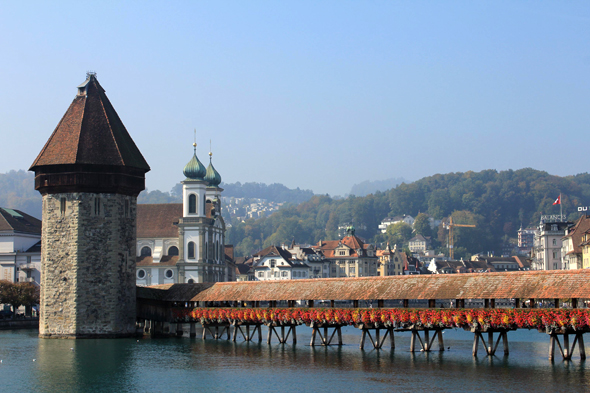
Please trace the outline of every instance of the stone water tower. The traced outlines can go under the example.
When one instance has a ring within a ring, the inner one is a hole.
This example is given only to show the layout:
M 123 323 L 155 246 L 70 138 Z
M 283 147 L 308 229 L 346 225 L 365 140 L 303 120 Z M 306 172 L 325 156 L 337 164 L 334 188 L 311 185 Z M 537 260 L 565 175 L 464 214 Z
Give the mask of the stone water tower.
M 130 136 L 93 73 L 88 73 L 87 78 L 78 88 L 78 93 L 29 170 L 35 171 L 35 189 L 42 193 L 43 205 L 41 302 L 39 336 L 49 338 L 124 337 L 135 334 L 136 294 L 135 276 L 136 234 L 136 197 L 145 187 L 145 173 L 151 169 Z

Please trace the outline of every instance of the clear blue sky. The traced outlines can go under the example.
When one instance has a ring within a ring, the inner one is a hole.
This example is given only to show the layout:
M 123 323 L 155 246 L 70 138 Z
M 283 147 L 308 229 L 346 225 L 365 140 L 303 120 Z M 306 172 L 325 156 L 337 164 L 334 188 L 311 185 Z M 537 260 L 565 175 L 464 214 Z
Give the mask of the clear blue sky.
M 398 1 L 138 2 L 4 2 L 0 4 L 0 125 L 2 133 L 0 172 L 28 168 L 70 104 L 87 70 L 95 70 L 113 105 L 153 170 L 147 174 L 147 188 L 167 191 L 182 178 L 182 168 L 192 155 L 193 128 L 197 128 L 199 158 L 206 163 L 209 139 L 213 141 L 214 164 L 226 182 L 277 182 L 329 194 L 346 194 L 354 183 L 397 177 L 414 180 L 437 173 L 531 167 L 561 176 L 588 171 L 589 158 L 585 149 L 590 123 L 590 2 L 492 1 Z

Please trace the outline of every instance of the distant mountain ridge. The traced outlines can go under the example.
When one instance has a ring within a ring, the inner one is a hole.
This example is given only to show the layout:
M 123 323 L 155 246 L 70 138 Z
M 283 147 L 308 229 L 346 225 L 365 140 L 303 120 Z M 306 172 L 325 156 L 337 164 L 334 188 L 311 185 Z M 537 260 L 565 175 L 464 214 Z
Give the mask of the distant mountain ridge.
M 291 189 L 279 183 L 268 184 L 252 182 L 244 183 L 237 182 L 235 183 L 221 183 L 220 187 L 224 189 L 223 197 L 245 198 L 247 199 L 251 198 L 264 199 L 270 202 L 298 204 L 307 201 L 315 195 L 312 190 Z M 182 185 L 179 183 L 172 188 L 170 192 L 163 192 L 159 190 L 150 191 L 146 190 L 141 193 L 138 198 L 138 203 L 171 203 L 182 202 Z
M 400 184 L 408 182 L 402 177 L 397 178 L 392 178 L 383 180 L 371 181 L 364 181 L 360 183 L 353 185 L 350 192 L 350 195 L 359 196 L 366 196 L 370 194 L 373 194 L 378 191 L 383 192 L 394 188 Z

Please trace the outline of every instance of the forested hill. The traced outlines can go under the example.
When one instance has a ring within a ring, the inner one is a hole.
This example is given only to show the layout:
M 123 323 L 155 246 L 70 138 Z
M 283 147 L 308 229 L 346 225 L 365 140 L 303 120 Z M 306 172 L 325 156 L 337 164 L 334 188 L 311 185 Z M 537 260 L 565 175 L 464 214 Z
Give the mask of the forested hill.
M 20 210 L 41 220 L 42 212 L 42 199 L 40 193 L 34 189 L 34 174 L 23 170 L 15 171 L 14 170 L 0 175 L 0 207 L 10 208 Z
M 263 183 L 250 182 L 246 183 L 235 182 L 237 183 L 221 183 L 220 187 L 224 189 L 223 197 L 248 198 L 246 199 L 255 198 L 265 199 L 270 202 L 299 204 L 310 199 L 314 194 L 312 190 L 291 189 L 281 184 L 276 183 L 268 185 Z M 179 183 L 174 186 L 170 192 L 163 192 L 158 190 L 150 191 L 147 190 L 141 193 L 138 198 L 138 203 L 173 203 L 182 201 L 182 185 Z
M 458 255 L 486 251 L 501 252 L 503 243 L 516 236 L 521 223 L 524 227 L 537 225 L 541 214 L 559 214 L 559 206 L 551 205 L 561 192 L 564 212 L 572 220 L 578 217 L 577 206 L 590 206 L 590 175 L 586 173 L 573 176 L 560 177 L 528 168 L 515 171 L 511 170 L 498 172 L 494 170 L 460 173 L 438 174 L 407 184 L 403 183 L 386 192 L 379 192 L 363 197 L 350 197 L 338 200 L 325 196 L 315 196 L 309 200 L 296 206 L 286 206 L 268 217 L 234 225 L 228 232 L 228 242 L 234 244 L 238 253 L 243 255 L 267 246 L 284 242 L 315 243 L 322 239 L 337 239 L 337 226 L 352 223 L 357 228 L 357 235 L 371 241 L 396 240 L 381 235 L 378 230 L 379 223 L 384 217 L 407 214 L 416 217 L 421 211 L 439 219 L 453 215 L 455 223 L 476 224 L 476 228 L 456 229 L 456 243 L 461 249 Z M 441 246 L 445 244 L 445 231 L 434 232 L 430 234 Z

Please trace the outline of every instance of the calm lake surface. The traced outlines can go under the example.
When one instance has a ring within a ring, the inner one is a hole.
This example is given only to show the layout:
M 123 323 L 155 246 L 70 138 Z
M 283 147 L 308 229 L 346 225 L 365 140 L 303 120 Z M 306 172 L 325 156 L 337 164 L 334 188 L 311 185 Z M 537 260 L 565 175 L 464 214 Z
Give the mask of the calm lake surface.
M 580 361 L 576 350 L 572 361 L 548 360 L 549 339 L 546 334 L 525 330 L 508 333 L 511 354 L 504 358 L 500 343 L 497 357 L 486 357 L 480 343 L 480 356 L 474 359 L 471 355 L 473 334 L 460 330 L 445 330 L 445 345 L 450 351 L 410 354 L 409 350 L 409 333 L 396 333 L 396 350 L 359 350 L 360 332 L 352 327 L 343 329 L 344 346 L 309 347 L 311 329 L 302 327 L 298 329 L 298 344 L 279 345 L 274 338 L 272 345 L 253 343 L 180 338 L 98 340 L 57 340 L 39 339 L 35 330 L 0 331 L 0 391 L 47 392 L 202 392 L 239 391 L 309 392 L 356 391 L 386 392 L 391 390 L 421 392 L 467 392 L 480 391 L 565 392 L 590 391 L 590 363 Z

